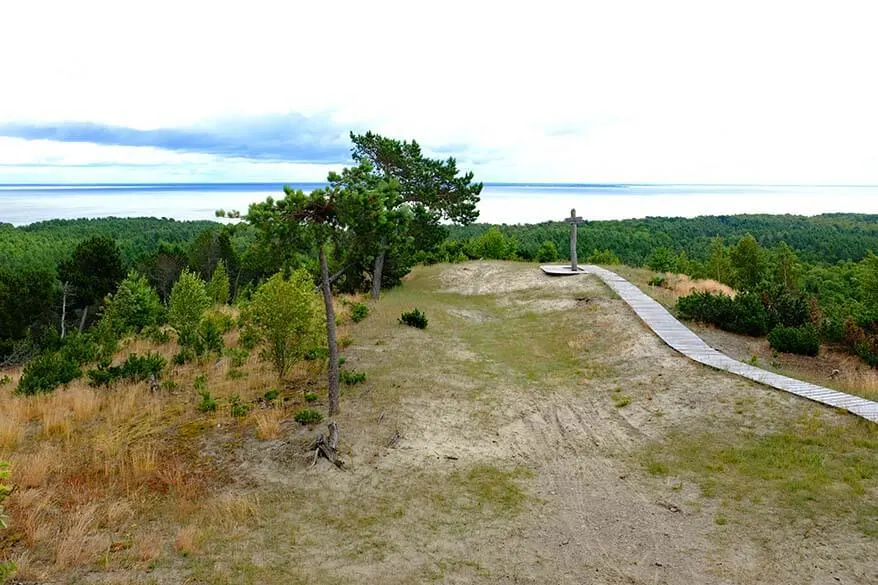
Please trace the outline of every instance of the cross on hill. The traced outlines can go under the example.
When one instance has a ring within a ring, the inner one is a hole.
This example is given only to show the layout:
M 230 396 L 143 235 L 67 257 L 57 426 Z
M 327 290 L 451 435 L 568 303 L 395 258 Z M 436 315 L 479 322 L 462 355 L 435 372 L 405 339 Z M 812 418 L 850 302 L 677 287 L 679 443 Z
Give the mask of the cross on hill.
M 584 222 L 582 217 L 576 215 L 575 209 L 571 209 L 571 213 L 570 217 L 563 220 L 571 225 L 570 244 L 571 270 L 575 272 L 579 271 L 577 259 L 577 225 Z

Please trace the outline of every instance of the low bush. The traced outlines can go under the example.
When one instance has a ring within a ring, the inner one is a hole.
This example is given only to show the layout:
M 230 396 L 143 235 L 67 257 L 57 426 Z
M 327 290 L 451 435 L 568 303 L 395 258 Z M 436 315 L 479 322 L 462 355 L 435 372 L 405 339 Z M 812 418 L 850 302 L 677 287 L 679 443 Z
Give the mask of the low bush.
M 323 419 L 322 415 L 319 411 L 312 409 L 304 409 L 294 414 L 294 420 L 299 423 L 304 425 L 320 423 Z
M 202 412 L 215 412 L 217 409 L 217 400 L 212 396 L 207 388 L 206 376 L 202 374 L 195 378 L 194 385 L 195 389 L 201 400 L 197 403 L 197 409 Z
M 819 350 L 820 340 L 818 331 L 815 326 L 810 324 L 799 327 L 776 326 L 771 332 L 768 337 L 769 344 L 774 349 L 781 352 L 785 352 L 811 356 L 816 356 Z
M 246 416 L 249 412 L 251 408 L 249 404 L 242 402 L 241 398 L 236 394 L 231 396 L 229 400 L 230 412 L 231 416 L 237 418 Z
M 230 365 L 234 368 L 242 367 L 248 359 L 250 351 L 245 348 L 229 347 L 222 352 L 230 359 Z
M 734 299 L 722 293 L 712 293 L 704 291 L 697 291 L 678 299 L 677 306 L 680 318 L 712 324 L 727 331 L 755 336 L 765 335 L 770 330 L 770 323 L 769 316 L 759 296 L 753 293 L 744 293 L 737 295 Z
M 651 278 L 648 282 L 648 286 L 659 287 L 666 287 L 667 283 L 666 277 L 662 275 L 656 275 Z
M 318 399 L 318 395 L 316 393 L 312 392 L 305 392 L 304 397 L 305 401 L 310 403 L 315 401 Z
M 32 395 L 45 392 L 50 392 L 58 386 L 79 378 L 82 374 L 79 364 L 69 357 L 63 356 L 61 352 L 50 352 L 41 355 L 30 361 L 25 367 L 17 388 L 18 393 L 26 395 Z
M 196 356 L 201 356 L 212 352 L 221 353 L 224 346 L 222 335 L 222 329 L 223 325 L 221 321 L 209 318 L 205 318 L 198 325 L 195 336 L 192 342 L 191 346 Z
M 215 398 L 213 398 L 208 390 L 205 389 L 198 392 L 201 399 L 197 405 L 198 410 L 202 412 L 215 412 L 217 409 L 217 402 Z
M 340 374 L 341 380 L 347 385 L 355 385 L 362 382 L 365 382 L 366 378 L 366 374 L 363 372 L 358 372 L 343 370 Z
M 428 323 L 428 319 L 424 313 L 415 308 L 414 310 L 408 312 L 404 312 L 399 319 L 400 323 L 421 329 L 425 329 Z
M 354 303 L 351 305 L 350 314 L 351 320 L 356 323 L 357 323 L 363 320 L 368 316 L 369 312 L 369 307 L 362 303 Z
M 304 357 L 305 361 L 314 361 L 328 358 L 329 353 L 327 348 L 317 347 L 312 348 L 305 352 Z
M 2 386 L 11 383 L 12 380 L 10 376 L 6 375 L 2 375 L 4 376 L 0 376 L 0 386 Z
M 544 241 L 536 252 L 536 260 L 539 262 L 552 262 L 558 260 L 559 256 L 559 252 L 554 242 L 550 241 Z
M 97 368 L 88 372 L 89 383 L 93 386 L 108 386 L 120 379 L 124 379 L 133 382 L 141 382 L 153 376 L 158 379 L 167 362 L 164 357 L 156 353 L 149 352 L 141 356 L 135 353 L 130 354 L 120 366 L 111 366 L 109 360 L 100 363 Z

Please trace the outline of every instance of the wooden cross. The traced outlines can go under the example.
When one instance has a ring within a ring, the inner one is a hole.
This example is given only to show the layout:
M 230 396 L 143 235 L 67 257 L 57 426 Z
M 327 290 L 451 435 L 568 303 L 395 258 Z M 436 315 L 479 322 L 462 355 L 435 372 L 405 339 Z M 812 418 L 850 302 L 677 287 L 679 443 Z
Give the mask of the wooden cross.
M 571 267 L 572 271 L 577 272 L 579 271 L 577 260 L 577 225 L 584 222 L 583 218 L 576 215 L 575 209 L 571 209 L 571 213 L 570 217 L 563 220 L 571 225 L 570 242 L 570 249 Z

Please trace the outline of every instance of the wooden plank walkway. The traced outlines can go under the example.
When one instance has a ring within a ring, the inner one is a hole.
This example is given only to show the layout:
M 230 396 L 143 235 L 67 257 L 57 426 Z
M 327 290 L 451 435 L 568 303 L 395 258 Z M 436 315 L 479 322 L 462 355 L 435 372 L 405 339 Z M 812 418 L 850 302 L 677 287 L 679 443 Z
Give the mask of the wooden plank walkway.
M 661 305 L 628 281 L 613 272 L 594 265 L 581 266 L 587 273 L 596 275 L 623 299 L 647 325 L 669 346 L 695 361 L 717 369 L 733 373 L 765 385 L 791 393 L 826 405 L 845 410 L 873 422 L 878 422 L 878 402 L 873 401 L 777 374 L 733 359 L 711 347 L 674 317 Z

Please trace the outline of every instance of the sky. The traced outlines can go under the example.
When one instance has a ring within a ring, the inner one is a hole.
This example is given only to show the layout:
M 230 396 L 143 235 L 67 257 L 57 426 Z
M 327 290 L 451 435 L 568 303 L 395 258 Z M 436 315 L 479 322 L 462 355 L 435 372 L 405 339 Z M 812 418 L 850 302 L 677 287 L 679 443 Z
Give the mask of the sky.
M 445 0 L 425 2 L 174 1 L 57 1 L 0 2 L 0 183 L 318 181 L 350 161 L 349 132 L 370 131 L 419 142 L 430 155 L 455 158 L 484 182 L 541 182 L 835 184 L 878 184 L 878 35 L 873 34 L 878 9 L 867 2 L 704 1 L 490 2 Z

